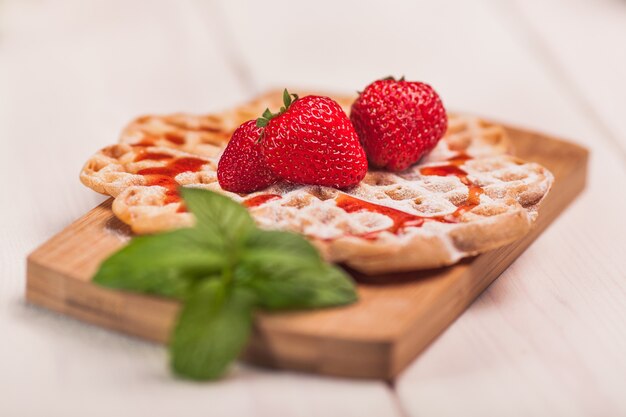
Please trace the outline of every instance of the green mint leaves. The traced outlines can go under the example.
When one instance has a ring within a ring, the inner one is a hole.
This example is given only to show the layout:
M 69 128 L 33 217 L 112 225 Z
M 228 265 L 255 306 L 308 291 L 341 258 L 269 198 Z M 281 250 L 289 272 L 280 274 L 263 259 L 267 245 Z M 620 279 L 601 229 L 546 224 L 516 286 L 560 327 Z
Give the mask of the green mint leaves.
M 287 89 L 284 89 L 283 94 L 283 105 L 278 113 L 272 113 L 269 108 L 266 108 L 261 117 L 256 120 L 256 127 L 266 127 L 270 120 L 282 114 L 289 108 L 291 104 L 299 98 L 298 94 L 293 94 L 289 93 Z
M 201 380 L 218 378 L 224 373 L 228 366 L 238 355 L 245 345 L 251 329 L 255 295 L 245 289 L 236 286 L 232 288 L 218 280 L 206 280 L 197 285 L 184 304 L 170 342 L 171 366 L 177 374 L 193 379 Z
M 251 330 L 253 311 L 257 308 L 273 310 L 326 307 L 348 304 L 357 300 L 354 283 L 342 270 L 323 261 L 314 247 L 302 236 L 287 232 L 259 230 L 246 209 L 229 198 L 210 191 L 182 187 L 181 193 L 186 205 L 196 218 L 196 225 L 191 228 L 133 238 L 130 243 L 103 262 L 93 280 L 100 285 L 112 288 L 176 298 L 182 301 L 183 305 L 170 338 L 170 361 L 173 371 L 183 377 L 200 380 L 219 378 L 244 348 Z

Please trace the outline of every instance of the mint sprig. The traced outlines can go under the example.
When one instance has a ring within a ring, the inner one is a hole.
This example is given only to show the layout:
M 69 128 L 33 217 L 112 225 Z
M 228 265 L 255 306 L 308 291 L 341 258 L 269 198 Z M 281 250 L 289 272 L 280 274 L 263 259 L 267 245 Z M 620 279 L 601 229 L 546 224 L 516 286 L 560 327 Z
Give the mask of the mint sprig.
M 205 280 L 197 284 L 183 306 L 170 342 L 171 367 L 178 374 L 193 379 L 201 380 L 217 378 L 223 374 L 230 363 L 234 360 L 245 345 L 250 333 L 252 321 L 252 313 L 255 303 L 255 295 L 242 287 L 231 287 L 218 280 Z
M 147 236 L 136 237 L 127 245 L 104 261 L 93 279 L 98 284 L 112 288 L 176 298 L 183 302 L 169 345 L 170 363 L 173 371 L 183 377 L 202 380 L 219 378 L 244 347 L 250 334 L 253 311 L 258 308 L 273 310 L 312 308 L 344 305 L 355 301 L 357 297 L 354 284 L 344 271 L 323 261 L 315 248 L 303 237 L 294 233 L 259 230 L 246 209 L 229 198 L 210 191 L 182 187 L 181 193 L 186 205 L 196 218 L 195 227 Z

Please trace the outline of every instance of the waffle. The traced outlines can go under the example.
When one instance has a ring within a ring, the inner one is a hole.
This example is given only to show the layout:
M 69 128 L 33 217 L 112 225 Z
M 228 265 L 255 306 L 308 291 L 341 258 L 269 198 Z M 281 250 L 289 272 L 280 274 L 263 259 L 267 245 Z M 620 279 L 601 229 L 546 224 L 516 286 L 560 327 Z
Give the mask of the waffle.
M 510 243 L 527 233 L 536 217 L 539 204 L 551 187 L 554 178 L 544 167 L 510 156 L 511 146 L 503 128 L 472 116 L 450 115 L 447 133 L 433 151 L 418 164 L 400 173 L 370 170 L 360 185 L 348 190 L 280 183 L 254 194 L 240 195 L 222 190 L 217 181 L 216 169 L 219 157 L 233 131 L 244 121 L 257 117 L 267 107 L 280 107 L 281 95 L 276 91 L 238 108 L 220 114 L 196 116 L 183 114 L 164 116 L 143 116 L 132 122 L 123 132 L 119 143 L 102 149 L 86 163 L 81 173 L 81 181 L 94 190 L 115 197 L 112 211 L 136 233 L 151 233 L 194 224 L 193 216 L 186 211 L 177 191 L 178 186 L 203 188 L 222 193 L 247 207 L 261 228 L 296 231 L 311 239 L 327 260 L 342 263 L 362 272 L 372 274 L 439 267 L 452 264 L 463 258 Z M 337 100 L 347 112 L 352 98 L 341 97 Z

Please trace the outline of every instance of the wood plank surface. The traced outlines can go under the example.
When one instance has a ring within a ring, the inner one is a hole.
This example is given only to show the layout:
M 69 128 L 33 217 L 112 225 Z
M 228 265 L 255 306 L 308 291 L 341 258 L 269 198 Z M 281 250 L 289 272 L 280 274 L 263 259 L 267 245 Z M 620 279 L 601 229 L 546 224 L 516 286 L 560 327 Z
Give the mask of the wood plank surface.
M 615 60 L 623 49 L 619 33 L 626 24 L 623 0 L 531 0 L 527 1 L 496 0 L 388 1 L 302 2 L 274 1 L 262 5 L 246 0 L 211 1 L 201 0 L 1 0 L 0 15 L 0 186 L 10 202 L 0 203 L 0 334 L 6 335 L 0 347 L 1 416 L 218 416 L 222 417 L 313 416 L 612 416 L 625 415 L 626 352 L 626 257 L 624 253 L 626 198 L 626 170 L 608 136 L 622 130 L 603 128 L 597 120 L 619 129 L 623 99 L 622 62 Z M 115 140 L 121 127 L 136 115 L 148 111 L 211 111 L 249 98 L 268 87 L 299 85 L 354 92 L 373 79 L 393 73 L 431 82 L 442 94 L 447 107 L 505 120 L 575 140 L 592 150 L 587 190 L 391 386 L 377 382 L 323 377 L 240 366 L 219 384 L 188 384 L 170 377 L 163 347 L 106 330 L 24 303 L 26 255 L 103 200 L 76 180 L 81 165 L 94 150 Z M 241 83 L 232 61 L 254 82 Z M 577 99 L 582 91 L 591 98 L 585 106 Z M 565 71 L 554 71 L 554 54 Z M 542 42 L 551 48 L 540 53 Z
M 622 215 L 626 210 L 626 195 L 617 191 L 626 187 L 626 167 L 606 135 L 606 131 L 578 100 L 569 83 L 562 82 L 567 75 L 552 68 L 549 55 L 542 53 L 536 43 L 557 41 L 554 48 L 576 48 L 576 42 L 566 36 L 548 39 L 519 24 L 519 10 L 505 2 L 494 0 L 487 2 L 493 6 L 474 28 L 482 32 L 492 29 L 482 45 L 478 69 L 493 64 L 488 57 L 493 56 L 499 65 L 505 62 L 502 75 L 478 76 L 476 82 L 488 87 L 491 98 L 486 100 L 481 94 L 459 96 L 458 106 L 462 108 L 488 107 L 487 114 L 545 131 L 557 132 L 591 149 L 589 183 L 585 192 L 502 276 L 399 377 L 395 389 L 407 414 L 413 416 L 609 416 L 626 414 L 626 398 L 621 387 L 626 386 L 626 362 L 622 353 L 626 347 L 626 326 L 624 297 L 626 293 L 626 258 L 624 254 L 626 228 Z M 570 15 L 577 7 L 555 10 L 556 20 L 546 19 L 546 15 L 528 17 L 542 27 L 542 34 L 559 30 L 560 13 Z M 615 48 L 618 39 L 608 36 L 597 36 L 597 44 Z M 579 15 L 579 35 L 583 36 L 593 16 Z M 594 2 L 594 15 L 614 6 L 617 2 Z M 444 77 L 454 79 L 464 76 L 455 69 Z M 534 1 L 550 7 L 561 0 Z M 510 76 L 518 78 L 501 84 L 500 79 Z M 601 77 L 591 83 L 606 81 Z
M 124 123 L 145 112 L 212 112 L 251 98 L 254 93 L 239 80 L 225 56 L 218 19 L 204 21 L 192 1 L 150 0 L 36 0 L 1 0 L 0 7 L 0 186 L 3 196 L 11 196 L 10 202 L 0 197 L 0 334 L 7 335 L 0 347 L 0 415 L 26 417 L 133 416 L 169 417 L 173 415 L 235 417 L 290 416 L 309 417 L 324 416 L 361 417 L 370 413 L 379 416 L 399 416 L 393 390 L 382 382 L 330 379 L 239 365 L 220 384 L 190 384 L 171 377 L 164 347 L 85 324 L 64 315 L 24 302 L 26 256 L 42 243 L 103 201 L 103 197 L 84 187 L 77 178 L 82 165 L 95 150 L 115 141 Z
M 555 185 L 543 204 L 535 227 L 527 236 L 512 244 L 465 261 L 452 267 L 422 272 L 370 277 L 358 276 L 360 302 L 348 307 L 307 312 L 279 313 L 258 313 L 253 336 L 244 357 L 252 362 L 277 367 L 339 376 L 392 379 L 400 372 L 439 334 L 468 307 L 471 303 L 558 215 L 584 187 L 586 176 L 587 152 L 581 147 L 553 138 L 519 129 L 507 127 L 517 154 L 525 159 L 538 162 L 549 168 L 555 176 Z M 166 342 L 175 319 L 178 303 L 166 299 L 104 289 L 89 282 L 100 262 L 123 245 L 129 234 L 128 228 L 112 216 L 109 200 L 93 210 L 47 242 L 29 256 L 27 276 L 27 299 L 32 302 L 93 323 L 159 342 Z
M 626 163 L 626 117 L 624 117 L 626 106 L 626 83 L 624 77 L 626 68 L 626 1 L 607 1 L 597 2 L 562 0 L 513 0 L 511 5 L 506 5 L 517 18 L 517 22 L 528 34 L 528 38 L 534 48 L 544 59 L 548 70 L 558 77 L 560 84 L 564 85 L 568 91 L 568 98 L 586 112 L 588 117 L 602 127 L 603 132 Z M 612 42 L 619 42 L 620 46 L 612 47 Z M 558 26 L 552 23 L 558 20 Z

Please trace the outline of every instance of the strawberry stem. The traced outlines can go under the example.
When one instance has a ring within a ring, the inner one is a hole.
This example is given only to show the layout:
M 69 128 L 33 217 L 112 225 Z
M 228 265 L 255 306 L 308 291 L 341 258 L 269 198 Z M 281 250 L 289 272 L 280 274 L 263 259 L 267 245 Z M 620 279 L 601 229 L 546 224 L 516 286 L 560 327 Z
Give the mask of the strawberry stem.
M 296 94 L 292 94 L 285 88 L 283 92 L 283 105 L 277 113 L 272 113 L 269 108 L 266 108 L 261 117 L 256 120 L 256 126 L 263 128 L 268 124 L 270 120 L 284 113 L 290 106 L 294 102 L 300 97 Z M 261 140 L 262 136 L 259 140 Z
M 384 78 L 380 79 L 383 81 L 396 81 L 401 82 L 405 81 L 405 76 L 403 75 L 400 79 L 396 80 L 397 79 L 393 76 L 388 76 Z

